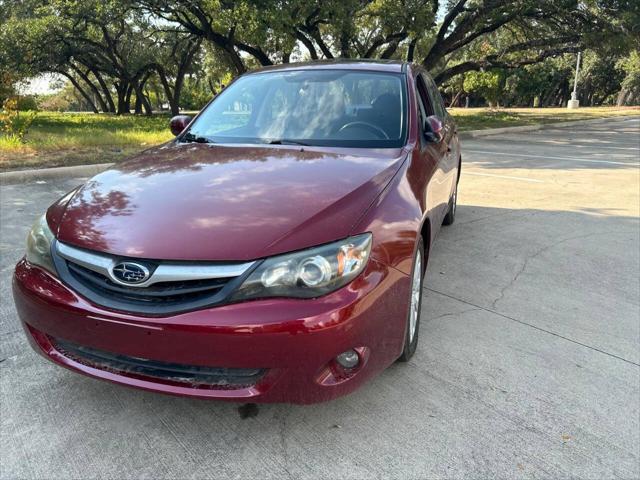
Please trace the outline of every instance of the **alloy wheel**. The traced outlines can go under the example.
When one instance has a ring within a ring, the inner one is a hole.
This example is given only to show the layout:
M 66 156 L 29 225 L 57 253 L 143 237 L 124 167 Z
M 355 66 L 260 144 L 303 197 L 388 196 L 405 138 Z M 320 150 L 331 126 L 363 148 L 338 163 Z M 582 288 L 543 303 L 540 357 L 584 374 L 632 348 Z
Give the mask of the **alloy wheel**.
M 409 343 L 413 342 L 416 331 L 419 315 L 421 288 L 422 264 L 422 258 L 421 251 L 417 253 L 412 276 L 411 305 L 410 305 L 409 328 Z

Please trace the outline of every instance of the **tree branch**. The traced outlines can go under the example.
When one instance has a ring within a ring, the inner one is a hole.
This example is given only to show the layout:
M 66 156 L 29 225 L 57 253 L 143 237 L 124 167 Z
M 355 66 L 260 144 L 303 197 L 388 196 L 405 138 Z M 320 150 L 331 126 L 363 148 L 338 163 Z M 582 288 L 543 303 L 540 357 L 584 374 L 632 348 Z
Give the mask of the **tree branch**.
M 375 53 L 378 48 L 382 46 L 390 43 L 396 45 L 392 52 L 386 57 L 383 52 L 380 58 L 389 58 L 397 48 L 400 42 L 407 38 L 408 34 L 405 28 L 403 28 L 402 31 L 390 34 L 384 37 L 380 36 L 375 38 L 370 46 L 365 53 L 364 58 L 374 58 Z
M 437 75 L 433 80 L 439 85 L 457 75 L 471 71 L 477 71 L 494 68 L 511 69 L 538 63 L 549 57 L 555 56 L 566 53 L 574 53 L 582 48 L 579 46 L 566 46 L 544 51 L 539 53 L 535 56 L 519 60 L 507 61 L 498 59 L 497 56 L 490 56 L 482 60 L 463 62 L 447 69 Z
M 302 32 L 296 27 L 294 30 L 294 34 L 297 40 L 298 40 L 306 47 L 309 52 L 311 59 L 316 60 L 318 59 L 318 55 L 314 45 L 312 41 Z

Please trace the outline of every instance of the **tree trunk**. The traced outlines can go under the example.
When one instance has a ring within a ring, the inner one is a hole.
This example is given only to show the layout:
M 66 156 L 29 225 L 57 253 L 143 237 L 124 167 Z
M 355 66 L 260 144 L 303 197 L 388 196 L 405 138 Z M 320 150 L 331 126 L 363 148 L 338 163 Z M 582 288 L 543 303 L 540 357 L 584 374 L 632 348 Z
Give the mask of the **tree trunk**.
M 415 39 L 412 39 L 408 47 L 407 56 L 407 62 L 413 62 L 415 51 L 416 46 L 417 42 L 417 38 L 413 38 Z
M 119 81 L 116 85 L 118 100 L 117 109 L 116 113 L 119 115 L 129 113 L 130 107 L 129 103 L 130 99 L 128 101 L 127 97 L 128 91 L 130 96 L 129 85 Z
M 150 88 L 148 83 L 145 83 L 145 84 L 142 89 L 143 95 L 144 95 L 144 99 L 146 99 L 149 108 L 148 113 L 150 116 L 153 112 L 153 105 L 151 101 L 151 93 Z
M 392 57 L 392 56 L 396 51 L 399 45 L 399 42 L 395 41 L 394 41 L 390 43 L 389 44 L 380 55 L 381 60 L 382 59 L 388 59 Z
M 170 103 L 171 108 L 171 112 L 174 116 L 179 114 L 179 102 L 182 89 L 182 81 L 178 82 L 176 79 L 176 85 L 175 83 L 172 99 Z
M 149 100 L 144 92 L 144 88 L 151 74 L 152 73 L 147 73 L 143 78 L 136 86 L 136 99 L 140 98 L 141 105 L 145 112 L 145 115 L 152 115 L 152 107 Z
M 314 45 L 312 41 L 303 33 L 296 28 L 294 32 L 295 37 L 306 47 L 312 60 L 318 60 L 318 55 Z
M 96 69 L 92 69 L 91 71 L 98 82 L 101 88 L 103 95 L 108 106 L 108 110 L 111 114 L 116 112 L 116 107 L 112 97 L 111 92 L 106 83 L 100 74 Z
M 451 101 L 449 107 L 455 107 L 460 97 L 463 93 L 463 90 L 459 90 L 455 95 Z
M 136 84 L 135 91 L 134 115 L 140 115 L 143 113 L 142 110 L 142 96 L 139 88 Z
M 349 47 L 349 39 L 350 41 L 349 33 L 343 30 L 341 33 L 339 41 L 340 45 L 340 54 L 341 58 L 350 58 Z
M 247 71 L 246 67 L 240 55 L 236 51 L 232 45 L 228 44 L 223 47 L 223 51 L 225 52 L 231 63 L 235 69 L 237 74 L 241 75 Z
M 174 116 L 179 114 L 179 106 L 178 102 L 174 96 L 174 90 L 172 90 L 164 71 L 162 67 L 158 67 L 157 72 L 159 77 L 169 104 L 172 115 Z
M 87 102 L 89 106 L 93 113 L 99 113 L 98 109 L 90 95 L 83 89 L 74 77 L 66 72 L 62 71 L 60 72 L 63 76 L 67 77 L 75 88 Z
M 124 113 L 129 114 L 131 110 L 131 99 L 133 91 L 133 85 L 129 82 L 127 88 L 124 99 L 123 112 Z
M 79 68 L 74 65 L 71 65 L 72 70 L 73 69 L 89 88 L 94 95 L 94 99 L 96 99 L 100 108 L 104 113 L 108 113 L 108 108 L 100 93 L 98 89 L 84 72 Z
M 158 86 L 157 82 L 153 82 L 152 86 L 153 92 L 156 98 L 156 105 L 159 111 L 163 111 L 163 103 L 162 90 L 158 88 Z
M 626 105 L 627 97 L 628 97 L 630 92 L 627 88 L 622 88 L 618 94 L 617 96 L 616 105 L 618 106 L 622 106 Z
M 546 91 L 544 97 L 543 97 L 541 102 L 543 107 L 550 106 L 551 103 L 555 94 L 556 85 L 554 84 L 551 88 Z
M 315 40 L 326 59 L 333 59 L 334 57 L 332 53 L 324 41 L 317 26 L 309 32 L 313 39 Z

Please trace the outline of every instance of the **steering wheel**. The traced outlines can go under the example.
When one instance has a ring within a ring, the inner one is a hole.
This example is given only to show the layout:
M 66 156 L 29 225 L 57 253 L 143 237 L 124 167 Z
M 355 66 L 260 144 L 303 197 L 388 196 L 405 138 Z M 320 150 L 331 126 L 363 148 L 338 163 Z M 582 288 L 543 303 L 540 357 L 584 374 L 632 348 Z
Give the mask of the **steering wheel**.
M 385 131 L 379 127 L 370 123 L 362 121 L 353 121 L 355 122 L 350 122 L 344 125 L 340 128 L 338 132 L 341 132 L 349 128 L 358 127 L 363 127 L 367 130 L 377 135 L 382 139 L 389 139 L 389 137 Z

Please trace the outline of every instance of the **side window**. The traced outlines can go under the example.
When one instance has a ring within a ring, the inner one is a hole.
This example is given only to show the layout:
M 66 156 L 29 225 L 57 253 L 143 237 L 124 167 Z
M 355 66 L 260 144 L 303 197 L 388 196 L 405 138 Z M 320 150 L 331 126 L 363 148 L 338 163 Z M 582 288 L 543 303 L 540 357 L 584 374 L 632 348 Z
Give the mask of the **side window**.
M 437 87 L 431 78 L 422 73 L 420 75 L 427 86 L 429 92 L 429 96 L 432 102 L 434 114 L 440 118 L 440 119 L 444 119 L 446 115 L 446 109 L 443 102 L 442 97 Z
M 416 77 L 416 94 L 418 103 L 419 115 L 419 125 L 421 130 L 423 130 L 425 121 L 428 116 L 431 116 L 433 111 L 430 104 L 426 86 L 421 74 Z
M 416 93 L 418 108 L 418 123 L 422 130 L 422 127 L 427 116 L 422 98 L 422 97 L 417 89 Z

